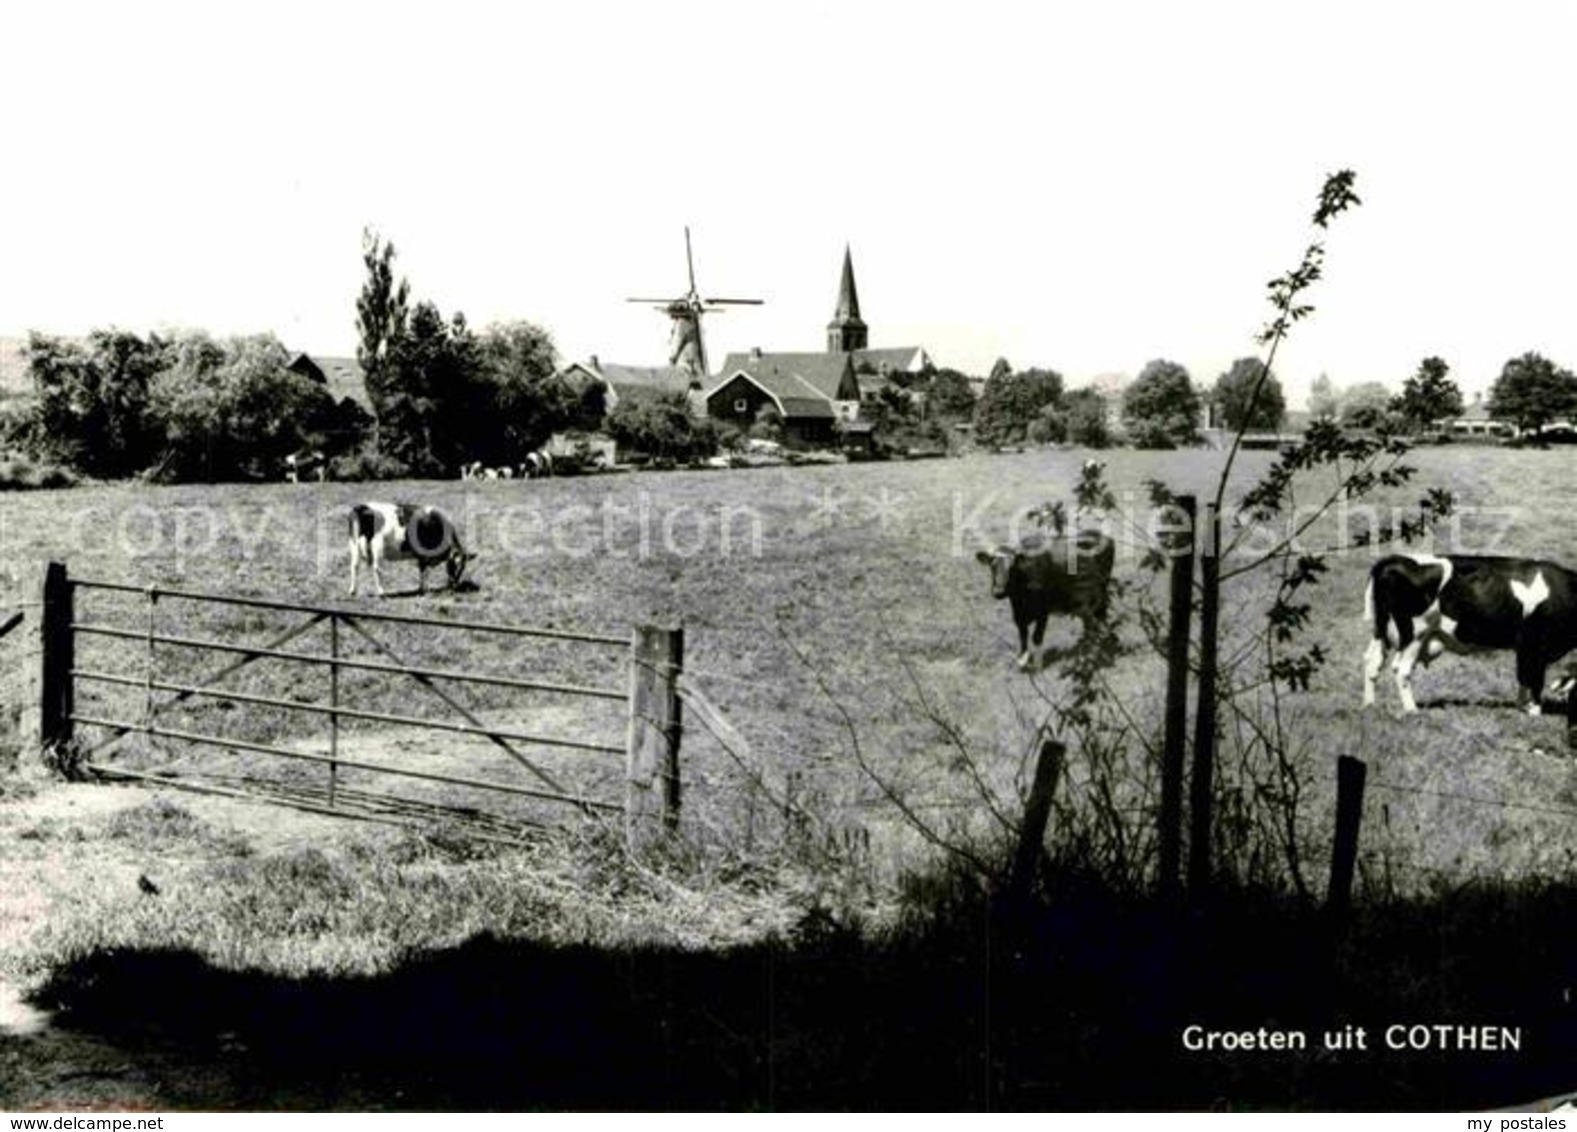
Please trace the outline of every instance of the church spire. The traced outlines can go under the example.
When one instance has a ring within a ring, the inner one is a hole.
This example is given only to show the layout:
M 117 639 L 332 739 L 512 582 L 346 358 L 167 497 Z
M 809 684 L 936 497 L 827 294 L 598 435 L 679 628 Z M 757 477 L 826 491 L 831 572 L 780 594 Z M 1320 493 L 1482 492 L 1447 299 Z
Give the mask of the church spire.
M 827 352 L 838 353 L 864 349 L 867 345 L 867 327 L 860 315 L 850 249 L 846 244 L 837 304 L 833 321 L 828 324 Z

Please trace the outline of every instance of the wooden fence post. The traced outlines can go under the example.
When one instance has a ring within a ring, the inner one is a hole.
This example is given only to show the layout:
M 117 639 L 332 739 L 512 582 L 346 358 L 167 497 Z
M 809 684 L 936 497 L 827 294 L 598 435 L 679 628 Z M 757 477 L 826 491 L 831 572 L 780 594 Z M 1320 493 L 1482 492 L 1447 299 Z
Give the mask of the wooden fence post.
M 1209 888 L 1211 868 L 1211 813 L 1217 716 L 1216 703 L 1220 591 L 1219 560 L 1220 520 L 1214 506 L 1207 503 L 1200 552 L 1201 589 L 1200 658 L 1192 773 L 1190 781 L 1190 828 L 1188 872 L 1188 886 L 1195 898 L 1202 898 Z
M 40 673 L 38 741 L 41 749 L 68 743 L 72 737 L 73 690 L 71 673 L 74 666 L 73 611 L 73 588 L 64 563 L 53 560 L 46 565 L 43 579 L 40 624 Z
M 679 752 L 682 720 L 678 686 L 683 657 L 683 627 L 668 629 L 640 625 L 633 631 L 626 778 L 626 839 L 628 848 L 635 850 L 653 834 L 654 809 L 661 817 L 663 833 L 677 830 L 680 804 Z
M 1349 908 L 1354 875 L 1366 777 L 1366 764 L 1353 756 L 1341 755 L 1337 763 L 1337 803 L 1330 878 L 1326 901 L 1326 911 L 1337 918 L 1344 917 Z
M 1171 559 L 1167 673 L 1161 782 L 1159 843 L 1159 891 L 1164 902 L 1174 902 L 1180 893 L 1182 794 L 1186 747 L 1188 673 L 1193 594 L 1194 531 L 1198 505 L 1193 495 L 1183 495 L 1175 501 L 1187 521 L 1179 541 L 1168 548 Z
M 1022 910 L 1027 904 L 1036 866 L 1043 848 L 1046 829 L 1065 750 L 1061 743 L 1049 738 L 1043 741 L 1039 752 L 1032 783 L 1008 884 L 1007 904 L 1010 909 Z

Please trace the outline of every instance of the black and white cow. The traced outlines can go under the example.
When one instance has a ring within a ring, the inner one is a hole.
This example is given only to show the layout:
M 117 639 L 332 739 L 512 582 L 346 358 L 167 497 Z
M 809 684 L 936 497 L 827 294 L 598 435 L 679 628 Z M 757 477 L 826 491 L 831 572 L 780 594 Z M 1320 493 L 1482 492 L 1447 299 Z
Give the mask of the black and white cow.
M 1504 557 L 1404 554 L 1385 557 L 1372 567 L 1365 597 L 1366 619 L 1374 631 L 1364 659 L 1364 705 L 1375 703 L 1375 684 L 1389 650 L 1395 650 L 1392 665 L 1403 712 L 1417 711 L 1410 677 L 1417 662 L 1426 664 L 1445 651 L 1465 653 L 1495 650 L 1515 651 L 1519 706 L 1539 715 L 1547 668 L 1577 646 L 1577 574 L 1548 561 Z
M 522 477 L 530 478 L 543 478 L 552 477 L 554 473 L 553 458 L 546 450 L 537 450 L 528 454 L 525 461 L 521 466 Z
M 1079 617 L 1087 633 L 1091 623 L 1105 616 L 1116 549 L 1111 539 L 1096 531 L 1084 531 L 1073 537 L 1028 537 L 1017 546 L 978 551 L 977 560 L 991 568 L 992 597 L 1008 599 L 1019 636 L 1019 668 L 1028 671 L 1034 664 L 1030 648 L 1032 628 L 1035 649 L 1041 648 L 1049 614 L 1056 613 Z
M 403 503 L 367 502 L 352 506 L 349 515 L 350 564 L 349 595 L 356 596 L 358 589 L 358 566 L 365 562 L 370 568 L 378 595 L 385 596 L 379 568 L 385 563 L 414 560 L 419 568 L 419 592 L 425 593 L 425 580 L 428 569 L 441 565 L 445 567 L 451 589 L 458 586 L 467 565 L 477 555 L 464 549 L 454 525 L 445 514 L 435 507 Z
M 315 474 L 317 481 L 322 482 L 326 479 L 327 469 L 327 459 L 321 451 L 302 451 L 287 455 L 284 460 L 286 482 L 299 483 L 303 476 Z

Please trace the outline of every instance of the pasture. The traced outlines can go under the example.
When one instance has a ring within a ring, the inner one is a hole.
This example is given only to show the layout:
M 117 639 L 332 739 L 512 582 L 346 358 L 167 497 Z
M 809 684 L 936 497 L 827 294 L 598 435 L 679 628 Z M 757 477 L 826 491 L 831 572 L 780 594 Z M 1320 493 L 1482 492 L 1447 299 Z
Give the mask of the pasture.
M 623 635 L 637 622 L 684 624 L 686 670 L 737 733 L 730 746 L 688 718 L 683 747 L 684 818 L 696 856 L 680 872 L 615 867 L 617 837 L 594 829 L 505 851 L 199 796 L 121 787 L 41 786 L 0 797 L 12 929 L 0 938 L 0 978 L 35 986 L 51 968 L 115 947 L 188 947 L 220 968 L 293 974 L 387 972 L 408 957 L 484 934 L 558 942 L 712 948 L 791 934 L 821 916 L 875 926 L 892 916 L 899 882 L 937 854 L 895 803 L 946 839 L 991 830 L 982 791 L 1003 799 L 1021 788 L 1037 728 L 1062 688 L 1054 675 L 1018 672 L 1014 627 L 973 552 L 1005 538 L 1028 507 L 1069 496 L 1086 453 L 1044 452 L 920 462 L 522 481 L 159 487 L 105 485 L 0 498 L 1 609 L 29 600 L 33 566 L 57 558 L 87 578 Z M 1414 675 L 1421 713 L 1401 720 L 1388 678 L 1377 711 L 1360 711 L 1363 588 L 1373 549 L 1340 553 L 1317 588 L 1308 636 L 1330 659 L 1308 690 L 1283 705 L 1305 791 L 1301 830 L 1309 860 L 1324 860 L 1335 756 L 1357 753 L 1371 765 L 1360 882 L 1416 891 L 1480 880 L 1568 876 L 1577 850 L 1577 796 L 1561 718 L 1516 713 L 1511 656 L 1443 659 Z M 1577 530 L 1564 520 L 1570 453 L 1444 448 L 1415 451 L 1416 485 L 1369 502 L 1402 507 L 1430 485 L 1453 490 L 1461 512 L 1433 548 L 1544 557 L 1577 565 Z M 346 507 L 365 498 L 418 500 L 446 508 L 475 552 L 470 589 L 414 595 L 415 567 L 390 567 L 390 599 L 347 598 Z M 596 660 L 556 645 L 450 635 L 410 626 L 386 638 L 411 662 L 622 685 L 621 658 Z M 1164 668 L 1130 618 L 1121 657 L 1103 677 L 1117 711 L 1137 806 L 1150 803 L 1145 745 L 1159 729 Z M 1108 483 L 1142 525 L 1149 477 L 1205 496 L 1223 457 L 1218 453 L 1106 453 Z M 402 764 L 484 769 L 499 756 L 476 739 L 345 725 L 347 743 Z M 467 702 L 490 721 L 608 737 L 620 721 L 504 690 L 479 690 Z M 158 612 L 194 635 L 261 641 L 286 625 L 265 612 L 168 603 Z M 315 717 L 236 711 L 221 704 L 199 709 L 260 742 L 320 741 Z M 1229 647 L 1260 632 L 1266 582 L 1251 576 L 1230 583 L 1224 599 Z M 418 715 L 434 705 L 409 683 L 361 673 L 354 688 L 357 705 Z M 229 687 L 311 699 L 322 676 L 257 665 Z M 1120 536 L 1116 574 L 1164 606 L 1164 583 L 1140 570 L 1138 541 Z M 1373 516 L 1343 513 L 1306 533 L 1311 548 L 1338 542 Z M 0 643 L 8 708 L 22 695 L 13 671 L 24 633 Z M 1064 778 L 1066 804 L 1078 806 L 1091 775 L 1073 750 Z M 99 654 L 103 667 L 140 663 L 134 642 Z M 1236 479 L 1246 487 L 1269 457 L 1245 452 Z M 164 885 L 159 901 L 138 897 L 139 872 Z M 171 753 L 130 747 L 126 765 L 145 765 Z M 1047 642 L 1066 646 L 1075 628 L 1054 620 Z
M 686 667 L 749 747 L 733 753 L 778 791 L 795 791 L 827 817 L 885 831 L 884 791 L 850 759 L 855 746 L 882 777 L 919 808 L 966 807 L 971 795 L 946 770 L 960 742 L 993 767 L 1015 771 L 1056 681 L 1016 674 L 1012 625 L 1005 604 L 991 602 L 975 548 L 1006 538 L 1027 507 L 1068 496 L 1083 455 L 1059 451 L 929 462 L 506 482 L 88 488 L 8 497 L 0 518 L 8 600 L 21 601 L 26 565 L 61 557 L 75 575 L 327 604 L 346 601 L 345 507 L 368 495 L 434 501 L 455 517 L 476 559 L 471 592 L 413 595 L 414 567 L 391 571 L 393 598 L 370 609 L 625 634 L 640 621 L 685 625 Z M 1445 658 L 1417 675 L 1421 716 L 1398 721 L 1394 688 L 1382 679 L 1380 712 L 1358 711 L 1363 579 L 1375 551 L 1357 547 L 1338 556 L 1316 592 L 1309 638 L 1331 658 L 1308 692 L 1290 701 L 1292 724 L 1319 783 L 1338 753 L 1362 754 L 1378 781 L 1425 792 L 1387 800 L 1394 835 L 1433 830 L 1401 850 L 1415 865 L 1514 873 L 1566 865 L 1564 844 L 1511 831 L 1538 811 L 1451 813 L 1445 793 L 1559 807 L 1572 803 L 1559 720 L 1520 718 L 1512 709 L 1511 658 Z M 1415 451 L 1419 486 L 1374 499 L 1374 506 L 1403 505 L 1429 484 L 1452 489 L 1462 510 L 1433 546 L 1577 561 L 1577 530 L 1562 522 L 1567 453 L 1445 448 Z M 594 657 L 549 643 L 459 638 L 413 627 L 393 636 L 396 649 L 435 664 L 622 686 L 621 657 Z M 1144 523 L 1146 478 L 1205 494 L 1220 454 L 1113 452 L 1107 475 L 1122 508 Z M 730 838 L 739 833 L 737 759 L 705 759 L 708 735 L 696 729 L 686 809 Z M 1140 733 L 1154 732 L 1163 669 L 1129 624 L 1131 646 L 1106 679 Z M 264 612 L 167 604 L 159 615 L 206 635 L 256 642 L 283 622 Z M 536 712 L 606 738 L 619 720 L 503 692 L 485 692 L 470 702 L 529 722 Z M 1243 577 L 1226 591 L 1228 635 L 1257 631 L 1263 583 Z M 410 684 L 359 673 L 358 705 L 410 712 Z M 299 737 L 323 731 L 322 720 L 276 713 L 247 720 L 253 738 Z M 1334 544 L 1370 520 L 1340 513 L 1303 537 L 1310 547 Z M 1135 537 L 1119 532 L 1118 576 L 1148 588 Z M 247 675 L 288 696 L 322 674 Z M 878 863 L 912 865 L 899 825 Z M 1268 457 L 1244 453 L 1238 481 L 1247 484 Z M 1075 628 L 1054 620 L 1049 641 L 1067 644 Z

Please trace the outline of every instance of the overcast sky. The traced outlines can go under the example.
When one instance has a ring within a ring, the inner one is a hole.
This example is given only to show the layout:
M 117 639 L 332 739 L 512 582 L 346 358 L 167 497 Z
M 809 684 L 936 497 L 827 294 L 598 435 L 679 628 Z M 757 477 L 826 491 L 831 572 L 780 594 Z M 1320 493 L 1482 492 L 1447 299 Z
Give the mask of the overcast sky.
M 664 361 L 667 320 L 625 296 L 681 294 L 685 286 L 683 225 L 692 225 L 701 292 L 767 300 L 708 319 L 708 349 L 821 349 L 847 241 L 873 346 L 923 344 L 939 363 L 983 374 L 995 357 L 1060 370 L 1072 384 L 1167 356 L 1207 383 L 1253 347 L 1268 279 L 1296 264 L 1323 175 L 1352 166 L 1364 204 L 1327 234 L 1328 271 L 1278 367 L 1296 405 L 1315 375 L 1399 384 L 1427 354 L 1444 356 L 1465 390 L 1486 389 L 1506 358 L 1532 349 L 1577 366 L 1577 3 L 1086 3 L 632 3 L 364 5 L 276 2 L 265 4 L 28 4 L 7 9 L 0 81 L 0 333 L 202 327 L 222 334 L 272 330 L 292 348 L 351 355 L 364 226 L 391 237 L 414 293 L 479 324 L 523 317 L 548 327 L 564 355 L 652 365 Z

